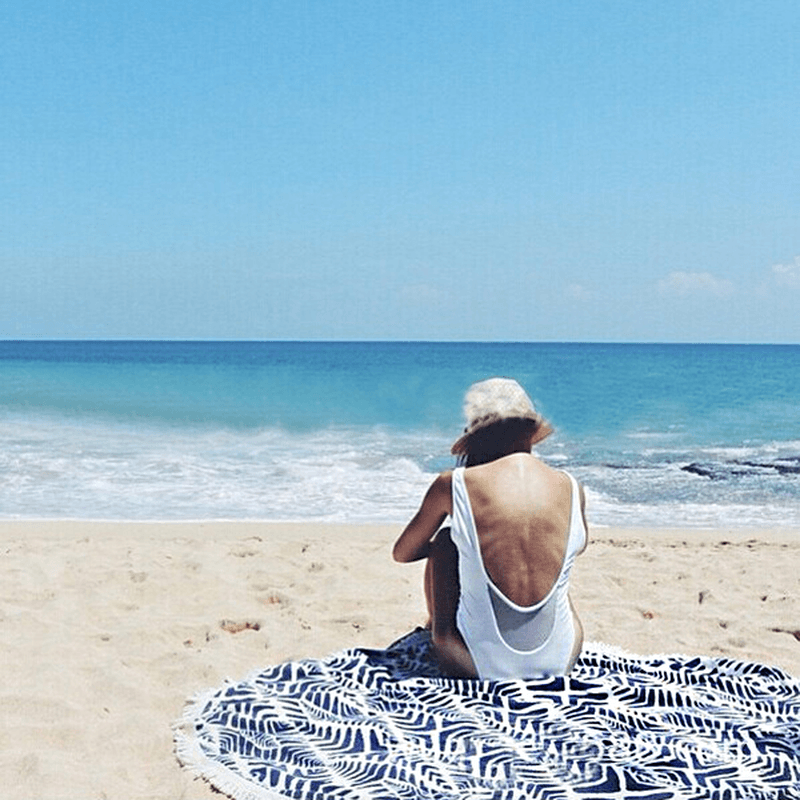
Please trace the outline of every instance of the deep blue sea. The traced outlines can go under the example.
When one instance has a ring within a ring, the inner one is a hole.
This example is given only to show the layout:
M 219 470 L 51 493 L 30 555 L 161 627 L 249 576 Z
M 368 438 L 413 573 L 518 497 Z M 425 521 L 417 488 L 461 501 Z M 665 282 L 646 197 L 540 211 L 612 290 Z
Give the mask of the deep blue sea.
M 448 449 L 462 429 L 462 394 L 472 382 L 497 374 L 519 379 L 557 431 L 536 450 L 547 463 L 572 471 L 587 487 L 590 522 L 596 525 L 701 526 L 800 525 L 800 346 L 675 344 L 282 342 L 0 341 L 0 517 L 147 520 L 241 519 L 403 523 L 413 513 L 435 472 L 454 465 Z

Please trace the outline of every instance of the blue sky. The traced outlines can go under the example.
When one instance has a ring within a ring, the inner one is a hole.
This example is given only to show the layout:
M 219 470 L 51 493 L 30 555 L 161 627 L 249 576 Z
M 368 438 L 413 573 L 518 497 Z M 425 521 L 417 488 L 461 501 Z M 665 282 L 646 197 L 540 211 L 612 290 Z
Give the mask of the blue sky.
M 800 342 L 800 5 L 794 0 L 526 2 L 183 2 L 26 2 L 0 11 L 0 338 L 385 339 Z

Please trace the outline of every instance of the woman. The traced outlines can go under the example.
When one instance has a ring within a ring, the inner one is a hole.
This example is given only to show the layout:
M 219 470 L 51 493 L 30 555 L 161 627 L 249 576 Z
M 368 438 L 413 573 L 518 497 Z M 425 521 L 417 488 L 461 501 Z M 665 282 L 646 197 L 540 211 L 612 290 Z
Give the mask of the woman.
M 466 432 L 451 447 L 463 466 L 440 474 L 427 492 L 420 508 L 394 545 L 393 556 L 402 563 L 426 558 L 425 587 L 433 644 L 442 667 L 452 675 L 493 679 L 567 674 L 578 657 L 584 633 L 567 594 L 570 570 L 575 556 L 586 548 L 585 497 L 578 483 L 568 473 L 550 468 L 530 453 L 533 446 L 552 432 L 517 381 L 506 378 L 493 378 L 472 385 L 465 396 Z M 452 527 L 439 529 L 449 515 Z

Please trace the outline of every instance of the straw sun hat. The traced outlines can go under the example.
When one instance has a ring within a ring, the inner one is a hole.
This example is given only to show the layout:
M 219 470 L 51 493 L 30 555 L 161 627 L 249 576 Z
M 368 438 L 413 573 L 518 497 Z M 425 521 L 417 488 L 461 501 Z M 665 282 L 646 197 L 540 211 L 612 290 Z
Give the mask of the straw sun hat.
M 510 378 L 495 377 L 473 384 L 468 390 L 464 399 L 463 410 L 466 422 L 464 433 L 451 447 L 451 454 L 463 454 L 466 450 L 466 443 L 470 436 L 478 430 L 492 424 L 509 419 L 529 419 L 539 423 L 534 441 L 539 441 L 552 430 L 536 410 L 528 395 L 518 382 Z

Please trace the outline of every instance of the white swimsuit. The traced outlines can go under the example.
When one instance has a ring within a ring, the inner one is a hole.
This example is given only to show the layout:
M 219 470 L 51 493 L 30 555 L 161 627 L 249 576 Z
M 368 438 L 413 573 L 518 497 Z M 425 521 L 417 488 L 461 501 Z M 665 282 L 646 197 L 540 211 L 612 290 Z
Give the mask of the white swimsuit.
M 569 576 L 575 556 L 585 545 L 587 536 L 580 507 L 578 484 L 570 474 L 572 494 L 570 518 L 565 555 L 559 575 L 547 595 L 537 604 L 527 607 L 519 606 L 507 598 L 492 582 L 484 566 L 472 510 L 464 480 L 464 467 L 454 469 L 452 481 L 453 512 L 451 518 L 451 538 L 458 550 L 460 593 L 455 623 L 469 650 L 480 677 L 493 679 L 514 678 L 530 678 L 566 674 L 572 660 L 575 643 L 573 616 L 568 597 Z

